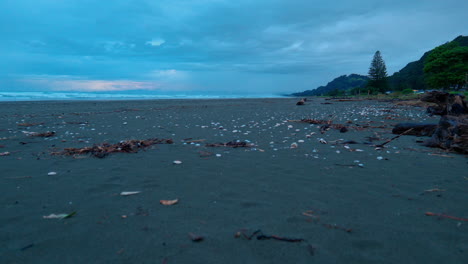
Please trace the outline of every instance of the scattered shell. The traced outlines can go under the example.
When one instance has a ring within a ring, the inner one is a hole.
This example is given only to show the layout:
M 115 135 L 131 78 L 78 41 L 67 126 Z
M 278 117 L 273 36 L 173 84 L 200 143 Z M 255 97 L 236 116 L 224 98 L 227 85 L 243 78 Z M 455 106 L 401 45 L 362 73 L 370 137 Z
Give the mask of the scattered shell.
M 360 167 L 364 167 L 364 164 L 360 163 L 357 165 Z
M 325 139 L 321 138 L 320 137 L 319 142 L 323 144 L 327 144 L 327 141 Z
M 177 203 L 178 203 L 178 199 L 173 199 L 175 200 L 160 200 L 160 203 L 163 205 L 170 206 L 168 205 L 173 205 Z
M 50 176 L 57 175 L 57 172 L 49 172 L 48 175 Z
M 6 156 L 10 155 L 10 152 L 2 152 L 1 154 L 0 152 L 0 156 Z
M 382 156 L 378 156 L 377 159 L 378 160 L 383 160 L 383 157 Z
M 68 214 L 49 214 L 51 215 L 43 216 L 44 219 L 61 219 L 65 218 Z
M 125 191 L 120 193 L 121 196 L 125 196 L 134 195 L 139 193 L 142 191 Z
M 298 140 L 299 143 L 304 143 L 306 141 L 302 140 Z
M 221 157 L 223 155 L 219 154 L 216 154 L 216 157 Z
M 174 163 L 172 164 L 180 165 L 178 164 L 182 164 L 182 161 L 178 160 L 176 160 L 172 162 Z
M 294 142 L 294 143 L 291 144 L 290 148 L 298 148 L 298 144 Z

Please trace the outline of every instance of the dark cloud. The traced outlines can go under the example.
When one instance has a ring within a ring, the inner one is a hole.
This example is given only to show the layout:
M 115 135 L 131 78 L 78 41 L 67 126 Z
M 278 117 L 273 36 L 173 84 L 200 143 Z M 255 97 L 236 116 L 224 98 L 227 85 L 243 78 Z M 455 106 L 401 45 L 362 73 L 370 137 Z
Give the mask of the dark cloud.
M 67 1 L 41 0 L 35 1 L 18 0 L 0 2 L 0 51 L 3 82 L 8 82 L 10 89 L 24 89 L 24 85 L 15 85 L 15 80 L 41 75 L 54 81 L 53 76 L 66 76 L 72 80 L 124 80 L 149 83 L 147 87 L 156 82 L 163 89 L 233 90 L 246 91 L 254 89 L 269 91 L 295 91 L 315 88 L 342 74 L 357 73 L 365 74 L 375 49 L 381 50 L 390 73 L 398 70 L 430 49 L 462 34 L 466 35 L 466 12 L 468 5 L 467 1 L 401 1 L 324 1 L 301 0 L 284 1 L 280 0 L 239 1 L 215 0 L 181 1 L 159 0 Z M 42 81 L 40 88 L 45 90 L 47 81 Z

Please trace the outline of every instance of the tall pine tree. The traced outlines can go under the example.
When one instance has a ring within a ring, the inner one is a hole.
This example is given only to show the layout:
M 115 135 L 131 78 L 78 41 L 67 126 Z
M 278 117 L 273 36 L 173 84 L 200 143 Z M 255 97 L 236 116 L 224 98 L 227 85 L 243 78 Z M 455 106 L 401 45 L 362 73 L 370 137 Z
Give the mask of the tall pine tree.
M 383 92 L 387 91 L 388 87 L 387 78 L 388 77 L 385 63 L 381 55 L 380 51 L 376 51 L 372 60 L 371 65 L 368 72 L 370 80 L 369 81 L 367 87 L 368 85 L 369 93 L 372 89 L 373 92 Z

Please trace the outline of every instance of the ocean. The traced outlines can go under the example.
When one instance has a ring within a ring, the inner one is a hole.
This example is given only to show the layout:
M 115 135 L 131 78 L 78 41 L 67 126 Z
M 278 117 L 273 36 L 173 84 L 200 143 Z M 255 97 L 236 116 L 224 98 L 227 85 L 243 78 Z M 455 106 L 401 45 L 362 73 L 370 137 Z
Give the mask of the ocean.
M 72 101 L 79 100 L 134 100 L 169 99 L 227 99 L 234 98 L 232 99 L 241 98 L 280 98 L 285 97 L 284 95 L 272 94 L 217 94 L 213 93 L 201 94 L 181 93 L 163 94 L 150 94 L 128 93 L 98 93 L 76 92 L 0 92 L 0 101 L 38 101 L 61 100 L 68 100 Z

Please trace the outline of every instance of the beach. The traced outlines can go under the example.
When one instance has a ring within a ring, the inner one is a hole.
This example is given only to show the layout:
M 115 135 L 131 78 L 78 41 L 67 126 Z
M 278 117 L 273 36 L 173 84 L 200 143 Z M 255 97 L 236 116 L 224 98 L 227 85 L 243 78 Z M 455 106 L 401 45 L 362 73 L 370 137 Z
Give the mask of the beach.
M 423 137 L 402 136 L 381 147 L 375 147 L 393 138 L 392 127 L 399 122 L 436 123 L 440 117 L 428 117 L 422 107 L 396 106 L 390 102 L 311 99 L 301 106 L 296 106 L 297 97 L 268 99 L 87 101 L 0 102 L 0 154 L 1 175 L 0 260 L 4 263 L 313 263 L 468 263 L 468 161 L 465 156 L 422 146 Z M 65 155 L 65 148 L 83 148 L 105 143 L 114 144 L 128 140 L 155 139 L 171 139 L 171 144 L 156 144 L 127 153 L 118 152 L 99 157 L 88 154 Z M 304 119 L 323 120 L 348 127 L 346 132 L 319 124 L 299 122 Z M 174 205 L 162 205 L 160 200 L 177 200 Z M 70 217 L 52 218 L 51 214 L 65 214 Z M 246 143 L 238 147 L 230 147 L 229 143 Z M 49 137 L 33 134 L 55 132 Z M 121 192 L 138 192 L 130 195 Z

